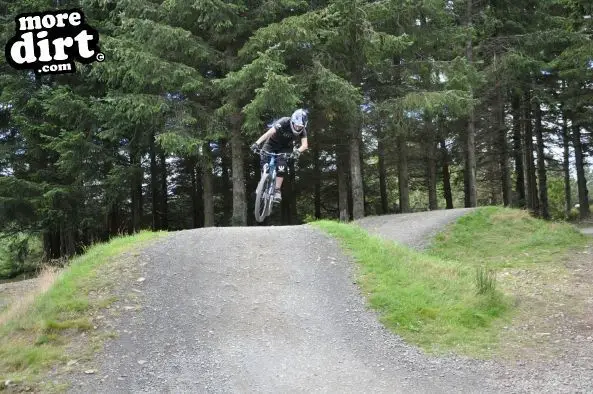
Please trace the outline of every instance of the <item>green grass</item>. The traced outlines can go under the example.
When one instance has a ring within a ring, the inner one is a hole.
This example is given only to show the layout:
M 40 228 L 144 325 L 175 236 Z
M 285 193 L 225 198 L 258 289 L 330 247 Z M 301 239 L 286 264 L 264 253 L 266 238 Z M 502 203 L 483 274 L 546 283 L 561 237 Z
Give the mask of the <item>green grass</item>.
M 477 357 L 489 357 L 496 351 L 501 327 L 509 322 L 513 314 L 513 297 L 502 293 L 496 283 L 496 269 L 502 265 L 516 266 L 557 259 L 569 250 L 585 244 L 586 239 L 569 225 L 545 222 L 530 218 L 522 211 L 492 207 L 486 207 L 464 217 L 437 237 L 435 244 L 428 253 L 420 253 L 401 245 L 371 235 L 356 225 L 324 220 L 311 223 L 338 239 L 346 251 L 358 262 L 361 287 L 368 297 L 370 305 L 378 311 L 383 323 L 405 339 L 429 352 L 438 353 L 454 352 Z
M 440 258 L 451 259 L 468 264 L 481 264 L 495 269 L 504 267 L 527 268 L 533 264 L 555 262 L 560 260 L 565 256 L 566 252 L 587 244 L 587 238 L 571 225 L 563 222 L 548 222 L 530 217 L 527 212 L 515 209 L 496 207 L 484 207 L 479 209 L 474 213 L 462 217 L 455 223 L 437 236 L 430 248 L 429 253 Z
M 475 270 L 454 260 L 446 260 L 416 252 L 408 248 L 372 236 L 358 226 L 329 221 L 320 221 L 312 223 L 339 239 L 347 250 L 360 264 L 360 283 L 363 290 L 368 296 L 370 304 L 380 312 L 381 321 L 404 338 L 430 352 L 440 353 L 453 350 L 478 356 L 487 352 L 496 340 L 496 328 L 492 325 L 493 320 L 504 315 L 509 308 L 509 300 L 493 289 L 480 294 L 475 281 Z
M 67 348 L 69 335 L 85 331 L 91 331 L 93 327 L 87 315 L 92 310 L 101 308 L 114 301 L 112 295 L 105 299 L 88 296 L 91 292 L 110 287 L 109 279 L 99 273 L 100 268 L 107 266 L 118 256 L 127 251 L 133 250 L 145 243 L 167 233 L 143 232 L 133 236 L 116 238 L 107 243 L 90 247 L 84 254 L 73 259 L 48 291 L 38 296 L 27 312 L 1 326 L 0 327 L 0 382 L 5 380 L 35 382 L 41 373 L 58 362 L 67 362 L 68 358 L 73 356 Z

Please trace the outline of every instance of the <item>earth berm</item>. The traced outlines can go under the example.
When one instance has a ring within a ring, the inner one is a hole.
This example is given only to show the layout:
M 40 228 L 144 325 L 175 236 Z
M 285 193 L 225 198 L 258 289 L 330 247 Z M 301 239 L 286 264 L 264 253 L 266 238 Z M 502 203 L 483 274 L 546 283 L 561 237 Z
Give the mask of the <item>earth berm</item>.
M 444 357 L 430 356 L 407 344 L 380 324 L 376 314 L 368 308 L 355 280 L 355 263 L 341 252 L 338 242 L 312 226 L 208 228 L 175 232 L 143 250 L 140 255 L 142 281 L 131 280 L 119 289 L 123 296 L 133 290 L 141 293 L 140 308 L 123 308 L 126 299 L 119 301 L 121 314 L 102 321 L 101 326 L 109 325 L 119 334 L 118 338 L 107 342 L 94 363 L 69 374 L 72 393 L 126 393 L 130 392 L 209 393 L 237 392 L 278 393 L 282 392 L 383 393 L 591 392 L 593 388 L 593 363 L 585 353 L 545 363 L 481 361 L 456 356 Z M 367 219 L 361 225 L 412 246 L 421 247 L 433 232 L 469 210 L 449 210 Z

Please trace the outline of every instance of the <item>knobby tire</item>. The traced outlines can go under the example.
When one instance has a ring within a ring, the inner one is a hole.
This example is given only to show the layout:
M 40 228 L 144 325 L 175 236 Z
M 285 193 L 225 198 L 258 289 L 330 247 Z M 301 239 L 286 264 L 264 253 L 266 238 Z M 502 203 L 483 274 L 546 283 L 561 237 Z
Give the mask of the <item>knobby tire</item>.
M 268 202 L 273 197 L 268 195 L 269 184 L 270 180 L 270 176 L 266 173 L 262 177 L 259 182 L 256 190 L 255 209 L 254 211 L 255 215 L 256 221 L 261 223 L 268 216 L 271 209 L 270 208 Z

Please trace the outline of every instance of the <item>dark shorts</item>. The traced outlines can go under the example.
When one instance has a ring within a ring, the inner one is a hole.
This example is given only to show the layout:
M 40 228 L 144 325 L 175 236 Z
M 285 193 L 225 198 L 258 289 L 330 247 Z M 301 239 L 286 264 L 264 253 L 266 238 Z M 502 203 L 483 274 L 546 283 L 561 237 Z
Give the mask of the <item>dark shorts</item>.
M 280 156 L 276 157 L 276 161 L 277 175 L 282 177 L 285 175 L 287 167 L 287 158 Z M 288 154 L 292 153 L 291 147 L 287 147 L 277 148 L 267 143 L 262 147 L 262 151 L 263 150 L 274 153 L 288 153 Z M 260 166 L 263 167 L 263 165 L 269 161 L 270 156 L 262 152 L 260 156 Z

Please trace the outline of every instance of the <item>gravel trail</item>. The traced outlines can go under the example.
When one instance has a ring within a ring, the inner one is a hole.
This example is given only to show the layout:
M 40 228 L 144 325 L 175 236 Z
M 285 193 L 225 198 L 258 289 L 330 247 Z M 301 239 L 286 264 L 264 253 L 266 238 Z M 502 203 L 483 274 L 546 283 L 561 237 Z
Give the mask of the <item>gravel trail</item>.
M 428 244 L 433 236 L 447 225 L 460 217 L 473 211 L 476 208 L 461 208 L 457 209 L 429 211 L 423 212 L 365 217 L 354 222 L 372 234 L 377 235 L 383 238 L 401 243 L 416 249 L 424 249 Z

